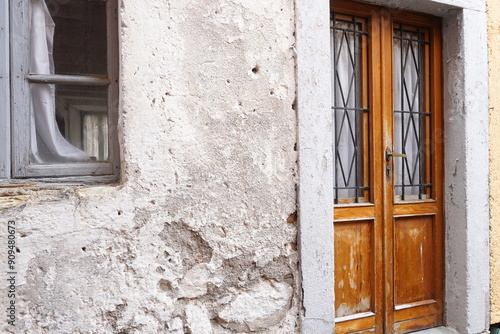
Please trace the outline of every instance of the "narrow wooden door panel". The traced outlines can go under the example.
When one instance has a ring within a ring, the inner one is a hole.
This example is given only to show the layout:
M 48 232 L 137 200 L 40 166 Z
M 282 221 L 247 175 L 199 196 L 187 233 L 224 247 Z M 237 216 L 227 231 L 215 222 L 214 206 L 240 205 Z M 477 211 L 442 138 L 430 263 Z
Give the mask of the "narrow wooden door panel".
M 335 316 L 338 318 L 366 312 L 373 311 L 372 304 L 372 293 L 374 266 L 373 267 L 372 248 L 373 236 L 372 231 L 373 221 L 358 221 L 356 222 L 338 222 L 334 224 L 335 234 L 335 246 L 334 253 L 336 266 L 335 277 Z
M 442 208 L 443 188 L 442 171 L 443 161 L 441 136 L 442 132 L 442 119 L 440 61 L 440 49 L 439 20 L 414 13 L 403 13 L 392 19 L 392 26 L 387 25 L 387 48 L 392 47 L 393 51 L 392 70 L 392 86 L 388 84 L 392 91 L 393 103 L 385 110 L 387 119 L 386 130 L 392 133 L 392 138 L 386 141 L 386 157 L 387 165 L 391 172 L 387 173 L 385 198 L 386 204 L 385 228 L 386 238 L 386 281 L 392 288 L 387 304 L 388 312 L 384 333 L 403 333 L 440 325 L 442 320 L 443 242 L 442 227 L 443 221 Z
M 400 305 L 418 302 L 434 298 L 434 278 L 433 247 L 433 216 L 424 216 L 422 217 L 407 217 L 395 218 L 394 235 L 394 288 L 395 304 L 396 308 Z

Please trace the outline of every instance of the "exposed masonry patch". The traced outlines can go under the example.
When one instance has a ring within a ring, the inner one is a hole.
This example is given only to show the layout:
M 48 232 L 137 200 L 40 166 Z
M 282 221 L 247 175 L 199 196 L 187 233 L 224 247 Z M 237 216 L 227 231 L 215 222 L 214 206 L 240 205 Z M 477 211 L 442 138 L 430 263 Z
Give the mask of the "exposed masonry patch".
M 164 253 L 167 258 L 176 251 L 182 260 L 182 265 L 187 269 L 191 269 L 194 265 L 202 263 L 207 263 L 211 260 L 213 251 L 207 242 L 202 238 L 198 232 L 193 231 L 187 226 L 180 223 L 172 222 L 174 223 L 165 223 L 163 231 L 158 234 L 165 243 L 166 248 Z
M 261 281 L 249 287 L 247 291 L 241 293 L 218 313 L 218 317 L 224 327 L 239 331 L 261 331 L 272 327 L 280 322 L 284 317 L 291 301 L 293 290 L 288 284 L 269 281 Z
M 114 332 L 118 332 L 119 331 L 123 333 L 129 331 L 129 328 L 124 328 L 120 325 L 120 321 L 123 317 L 124 312 L 127 306 L 126 304 L 120 304 L 116 305 L 114 310 L 110 311 L 106 311 L 104 315 L 103 316 L 104 320 L 110 324 Z

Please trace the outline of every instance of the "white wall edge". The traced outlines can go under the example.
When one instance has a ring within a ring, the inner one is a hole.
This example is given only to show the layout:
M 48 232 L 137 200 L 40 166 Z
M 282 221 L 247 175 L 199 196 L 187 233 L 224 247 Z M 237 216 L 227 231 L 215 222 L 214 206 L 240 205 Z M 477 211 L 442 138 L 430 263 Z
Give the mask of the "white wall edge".
M 488 121 L 488 79 L 486 13 L 465 9 L 453 12 L 444 21 L 444 42 L 445 108 L 445 206 L 446 228 L 446 323 L 461 333 L 479 333 L 489 330 L 489 256 L 485 256 L 489 251 L 489 192 Z
M 296 0 L 296 7 L 297 92 L 299 171 L 299 188 L 298 195 L 300 234 L 300 250 L 302 278 L 303 304 L 301 316 L 302 333 L 331 334 L 334 328 L 333 255 L 333 173 L 331 93 L 330 34 L 330 21 L 329 0 Z

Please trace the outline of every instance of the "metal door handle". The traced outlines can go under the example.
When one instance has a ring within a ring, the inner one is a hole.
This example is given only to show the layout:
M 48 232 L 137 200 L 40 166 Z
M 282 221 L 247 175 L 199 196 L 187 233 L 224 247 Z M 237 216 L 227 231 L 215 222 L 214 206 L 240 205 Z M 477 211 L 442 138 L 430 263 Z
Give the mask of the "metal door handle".
M 408 156 L 405 154 L 397 153 L 393 153 L 391 149 L 392 148 L 387 147 L 386 150 L 386 161 L 390 161 L 392 157 L 401 157 L 405 158 Z

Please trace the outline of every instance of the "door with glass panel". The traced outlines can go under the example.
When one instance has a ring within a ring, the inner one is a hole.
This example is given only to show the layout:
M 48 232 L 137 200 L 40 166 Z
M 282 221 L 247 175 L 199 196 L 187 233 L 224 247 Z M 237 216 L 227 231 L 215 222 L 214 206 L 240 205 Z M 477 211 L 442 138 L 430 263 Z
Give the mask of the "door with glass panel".
M 335 123 L 333 140 L 335 159 L 334 257 L 335 329 L 335 333 L 402 333 L 440 325 L 443 318 L 443 175 L 440 20 L 433 17 L 347 1 L 331 1 L 332 109 Z

